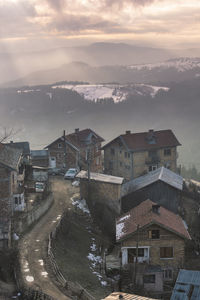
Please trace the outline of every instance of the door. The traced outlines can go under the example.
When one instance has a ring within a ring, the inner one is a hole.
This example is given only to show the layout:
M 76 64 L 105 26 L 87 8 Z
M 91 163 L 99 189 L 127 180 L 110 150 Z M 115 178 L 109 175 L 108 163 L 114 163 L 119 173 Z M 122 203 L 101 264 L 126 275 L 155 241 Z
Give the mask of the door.
M 50 157 L 50 168 L 56 168 L 56 158 L 54 157 Z

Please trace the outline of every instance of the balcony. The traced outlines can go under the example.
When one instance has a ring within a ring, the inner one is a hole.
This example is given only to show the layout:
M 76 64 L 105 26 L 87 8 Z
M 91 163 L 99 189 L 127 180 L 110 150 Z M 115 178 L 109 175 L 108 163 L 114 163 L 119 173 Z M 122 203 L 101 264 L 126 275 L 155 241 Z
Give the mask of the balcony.
M 146 158 L 145 163 L 148 165 L 152 164 L 156 164 L 160 163 L 160 157 L 158 155 L 154 155 L 152 156 L 148 156 L 150 157 Z

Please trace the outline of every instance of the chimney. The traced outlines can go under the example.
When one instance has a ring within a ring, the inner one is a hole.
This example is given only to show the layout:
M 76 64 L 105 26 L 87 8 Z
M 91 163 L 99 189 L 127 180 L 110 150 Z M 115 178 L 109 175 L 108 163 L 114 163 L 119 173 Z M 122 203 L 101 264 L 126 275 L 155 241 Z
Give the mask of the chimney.
M 75 133 L 78 133 L 79 132 L 79 128 L 76 128 L 75 131 Z
M 132 131 L 128 130 L 127 129 L 126 134 L 131 134 L 131 132 Z
M 154 133 L 154 129 L 149 129 L 149 133 Z
M 152 205 L 152 212 L 159 214 L 160 214 L 160 205 L 156 204 L 154 205 Z

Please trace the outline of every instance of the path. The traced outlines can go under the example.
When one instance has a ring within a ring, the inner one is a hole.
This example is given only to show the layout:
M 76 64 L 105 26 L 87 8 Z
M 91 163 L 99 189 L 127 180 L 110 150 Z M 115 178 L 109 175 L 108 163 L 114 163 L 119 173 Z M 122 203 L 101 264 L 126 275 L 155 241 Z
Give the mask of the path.
M 70 181 L 64 181 L 63 178 L 54 177 L 52 180 L 52 188 L 54 199 L 54 203 L 47 213 L 45 214 L 33 228 L 32 230 L 23 237 L 19 244 L 20 256 L 22 275 L 24 279 L 32 288 L 39 289 L 57 300 L 66 300 L 71 299 L 62 293 L 54 283 L 53 276 L 52 274 L 48 273 L 47 269 L 45 269 L 44 261 L 47 254 L 47 242 L 49 234 L 55 227 L 59 220 L 64 210 L 70 206 L 70 198 L 74 192 L 77 192 L 76 188 L 72 187 Z

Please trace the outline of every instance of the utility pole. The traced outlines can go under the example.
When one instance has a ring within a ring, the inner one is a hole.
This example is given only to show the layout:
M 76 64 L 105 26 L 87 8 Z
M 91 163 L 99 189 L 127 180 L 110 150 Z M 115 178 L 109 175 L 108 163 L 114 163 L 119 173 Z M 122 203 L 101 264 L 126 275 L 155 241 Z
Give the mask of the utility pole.
M 67 160 L 66 145 L 66 139 L 65 130 L 63 130 L 63 134 L 64 144 L 64 167 L 66 170 L 67 166 Z
M 134 266 L 135 264 L 134 273 L 134 290 L 136 286 L 137 267 L 138 261 L 138 251 L 139 237 L 139 224 L 137 224 L 137 228 L 136 243 L 136 257 L 135 262 Z

